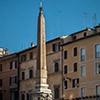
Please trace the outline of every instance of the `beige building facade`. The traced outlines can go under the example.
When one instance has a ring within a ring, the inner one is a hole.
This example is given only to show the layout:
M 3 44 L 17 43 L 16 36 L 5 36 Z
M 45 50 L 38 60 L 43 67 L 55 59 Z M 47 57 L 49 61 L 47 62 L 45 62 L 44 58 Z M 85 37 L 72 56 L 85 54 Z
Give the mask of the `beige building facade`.
M 100 96 L 100 26 L 96 26 L 95 29 L 88 29 L 90 28 L 75 33 L 68 36 L 65 36 L 61 37 L 51 40 L 46 43 L 46 48 L 47 68 L 48 74 L 47 83 L 49 84 L 49 88 L 51 89 L 54 100 L 71 100 L 78 99 L 76 100 L 85 99 L 90 100 L 98 98 L 97 100 L 99 100 Z M 0 58 L 0 100 L 16 100 L 13 98 L 17 96 L 18 98 L 18 90 L 19 92 L 19 99 L 17 100 L 31 100 L 31 93 L 35 88 L 33 87 L 37 84 L 36 83 L 37 78 L 36 69 L 37 47 L 35 46 L 22 51 L 6 56 Z

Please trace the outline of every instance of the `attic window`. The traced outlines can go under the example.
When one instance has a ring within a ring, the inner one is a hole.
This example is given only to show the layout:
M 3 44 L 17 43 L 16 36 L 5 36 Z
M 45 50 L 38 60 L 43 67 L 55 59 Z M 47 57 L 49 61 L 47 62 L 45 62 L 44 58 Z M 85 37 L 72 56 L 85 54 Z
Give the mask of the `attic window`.
M 76 39 L 76 35 L 74 35 L 73 37 L 74 41 Z
M 87 34 L 85 31 L 84 36 L 84 37 L 88 35 Z

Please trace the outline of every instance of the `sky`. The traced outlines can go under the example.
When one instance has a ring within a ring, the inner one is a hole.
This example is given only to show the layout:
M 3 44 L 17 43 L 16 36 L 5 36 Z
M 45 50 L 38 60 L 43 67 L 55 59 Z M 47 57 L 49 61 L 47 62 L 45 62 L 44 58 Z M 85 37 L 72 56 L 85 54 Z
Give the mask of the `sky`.
M 31 42 L 34 42 L 35 46 L 37 43 L 37 22 L 39 11 L 40 0 L 0 0 L 0 47 L 4 48 L 4 49 L 8 48 L 11 54 L 12 53 L 18 52 L 20 51 L 28 48 L 31 46 Z M 46 40 L 48 41 L 57 37 L 62 36 L 68 35 L 82 30 L 88 28 L 86 27 L 93 28 L 95 26 L 100 24 L 100 0 L 43 0 L 43 10 L 46 22 Z

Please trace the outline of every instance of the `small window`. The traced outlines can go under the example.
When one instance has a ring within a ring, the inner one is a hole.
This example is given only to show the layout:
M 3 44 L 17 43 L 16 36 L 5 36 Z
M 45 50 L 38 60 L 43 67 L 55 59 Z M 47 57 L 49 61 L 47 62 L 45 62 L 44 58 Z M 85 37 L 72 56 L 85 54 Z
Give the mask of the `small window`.
M 0 64 L 0 71 L 2 71 L 2 64 Z
M 57 99 L 60 97 L 60 87 L 59 86 L 55 86 L 54 89 L 54 98 Z
M 59 71 L 59 63 L 57 62 L 55 62 L 54 68 L 56 73 L 57 72 Z
M 25 100 L 25 94 L 22 94 L 21 96 L 21 100 Z
M 21 62 L 27 61 L 26 60 L 26 55 L 22 55 L 21 58 Z
M 64 89 L 67 89 L 68 88 L 68 84 L 66 79 L 64 82 Z
M 96 95 L 100 95 L 100 85 L 97 85 L 96 88 Z M 98 98 L 98 100 L 99 100 L 99 99 Z
M 0 88 L 2 85 L 2 79 L 0 79 Z
M 26 79 L 25 78 L 25 72 L 22 72 L 22 80 Z
M 76 40 L 76 35 L 75 36 L 74 34 L 73 39 Z
M 30 59 L 33 59 L 33 52 L 30 52 Z
M 100 58 L 100 44 L 96 44 L 98 45 L 95 45 L 95 58 Z
M 65 65 L 64 68 L 64 74 L 67 74 L 67 65 Z
M 74 72 L 77 72 L 77 63 L 74 63 Z
M 55 51 L 60 51 L 60 43 L 56 43 L 52 45 L 52 51 L 57 52 Z
M 74 50 L 74 56 L 77 56 L 77 47 L 75 47 Z
M 81 90 L 81 97 L 85 97 L 85 87 L 82 87 Z
M 13 76 L 15 77 L 10 77 L 10 85 L 14 85 L 17 84 L 17 76 Z
M 85 31 L 84 36 L 84 37 L 88 35 L 87 34 Z
M 85 77 L 86 75 L 86 68 L 83 64 L 83 66 L 81 66 L 81 77 Z
M 14 69 L 17 68 L 17 61 L 14 61 L 10 62 L 10 69 Z
M 72 82 L 72 86 L 73 88 L 78 87 L 79 87 L 79 79 L 77 78 L 75 79 L 73 79 Z
M 95 74 L 100 75 L 100 62 L 96 62 L 98 63 L 95 63 Z
M 33 70 L 31 68 L 29 71 L 29 77 L 30 79 L 33 78 Z
M 67 51 L 68 50 L 64 51 L 64 59 L 67 59 Z

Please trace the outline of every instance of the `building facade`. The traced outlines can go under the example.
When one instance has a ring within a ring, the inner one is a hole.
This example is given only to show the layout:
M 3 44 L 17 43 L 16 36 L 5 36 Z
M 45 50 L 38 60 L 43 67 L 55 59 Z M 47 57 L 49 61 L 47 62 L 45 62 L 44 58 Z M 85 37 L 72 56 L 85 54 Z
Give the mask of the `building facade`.
M 100 98 L 100 26 L 98 26 L 94 28 L 96 29 L 86 29 L 79 32 L 77 32 L 68 36 L 61 37 L 51 40 L 46 43 L 47 66 L 48 76 L 47 83 L 49 84 L 49 88 L 51 89 L 53 94 L 54 100 L 68 100 L 84 98 L 90 99 L 90 100 L 94 98 Z M 18 90 L 19 92 L 19 98 L 18 100 L 30 100 L 31 98 L 31 91 L 33 91 L 36 83 L 37 78 L 36 73 L 36 65 L 37 51 L 37 47 L 35 46 L 22 51 L 6 56 L 0 58 L 0 100 L 17 100 L 18 95 Z
M 0 100 L 18 100 L 18 58 L 16 53 L 6 56 L 0 58 Z
M 84 100 L 82 99 L 89 100 L 100 100 L 100 25 L 98 26 L 97 26 L 93 29 L 88 28 L 78 32 L 71 34 L 67 36 L 63 36 L 46 42 L 46 52 L 42 51 L 40 55 L 41 58 L 41 54 L 44 59 L 40 59 L 41 63 L 39 62 L 40 65 L 43 62 L 48 64 L 42 64 L 47 66 L 41 66 L 41 73 L 39 73 L 45 77 L 42 77 L 40 84 L 41 83 L 46 83 L 50 86 L 48 86 L 52 92 L 53 100 Z M 6 53 L 10 55 L 1 56 L 3 55 L 3 52 L 1 48 L 0 51 L 0 100 L 33 100 L 32 98 L 32 94 L 38 81 L 39 75 L 37 71 L 37 67 L 38 63 L 37 58 L 39 58 L 37 46 L 34 46 L 19 52 L 12 54 Z M 43 24 L 45 24 L 43 20 L 44 20 L 42 13 L 41 8 L 40 10 L 40 14 L 43 18 L 40 18 L 39 21 L 41 22 L 39 26 L 38 30 L 41 34 L 40 35 L 45 33 Z M 40 43 L 41 48 L 44 48 L 45 45 L 42 44 L 44 39 L 44 35 L 42 35 L 41 38 L 42 43 Z M 49 96 L 47 95 L 43 95 L 42 94 L 43 98 L 47 98 Z M 46 59 L 42 54 L 42 53 L 46 53 Z M 46 75 L 46 70 L 48 74 Z M 46 100 L 50 100 L 52 99 L 48 99 Z M 46 69 L 45 71 L 42 70 Z M 46 62 L 44 60 L 45 58 Z M 39 85 L 38 88 L 39 90 Z

